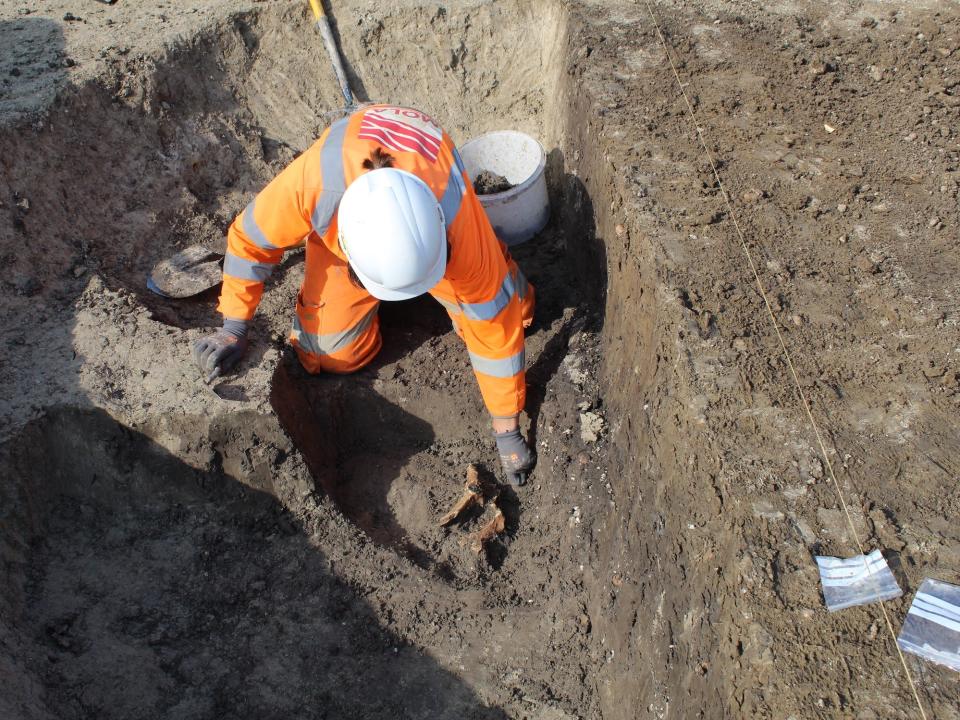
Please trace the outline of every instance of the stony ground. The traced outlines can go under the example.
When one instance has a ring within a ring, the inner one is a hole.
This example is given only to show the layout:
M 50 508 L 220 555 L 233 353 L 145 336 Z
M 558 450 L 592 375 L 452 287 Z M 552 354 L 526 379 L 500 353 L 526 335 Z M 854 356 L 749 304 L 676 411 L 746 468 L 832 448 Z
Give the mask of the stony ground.
M 350 378 L 309 378 L 283 343 L 303 257 L 292 252 L 272 281 L 257 320 L 255 346 L 242 371 L 207 389 L 189 364 L 189 342 L 215 323 L 215 291 L 187 301 L 161 301 L 142 287 L 149 267 L 185 244 L 220 245 L 225 227 L 262 184 L 309 143 L 338 105 L 338 92 L 303 3 L 217 0 L 153 4 L 0 0 L 0 208 L 2 381 L 12 391 L 0 399 L 0 574 L 0 716 L 16 718 L 409 717 L 562 718 L 707 717 L 920 717 L 877 606 L 826 613 L 812 555 L 854 555 L 856 545 L 740 246 L 733 219 L 703 153 L 654 24 L 659 23 L 797 368 L 862 544 L 884 551 L 905 593 L 886 605 L 897 630 L 923 577 L 960 582 L 957 428 L 960 14 L 953 3 L 674 3 L 636 3 L 346 2 L 332 8 L 349 72 L 361 96 L 419 106 L 438 117 L 459 141 L 505 125 L 536 134 L 548 150 L 553 219 L 546 232 L 514 254 L 539 290 L 538 318 L 528 337 L 528 429 L 540 455 L 531 486 L 503 494 L 508 530 L 478 556 L 469 546 L 480 517 L 445 531 L 436 521 L 461 492 L 467 463 L 495 473 L 496 459 L 467 359 L 442 310 L 426 299 L 384 308 L 385 351 L 372 367 Z M 907 657 L 928 717 L 959 718 L 957 674 Z

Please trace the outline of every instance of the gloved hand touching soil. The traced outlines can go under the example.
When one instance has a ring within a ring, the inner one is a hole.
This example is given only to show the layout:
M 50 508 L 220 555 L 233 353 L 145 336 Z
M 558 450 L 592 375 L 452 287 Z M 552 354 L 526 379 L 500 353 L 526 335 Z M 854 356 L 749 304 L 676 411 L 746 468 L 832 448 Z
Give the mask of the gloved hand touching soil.
M 212 334 L 196 341 L 193 346 L 192 353 L 195 362 L 204 374 L 205 382 L 209 383 L 222 374 L 231 370 L 237 365 L 244 355 L 248 347 L 247 331 L 249 325 L 244 321 L 225 318 L 223 327 Z
M 521 486 L 525 484 L 529 473 L 536 464 L 536 457 L 520 433 L 519 427 L 505 432 L 495 432 L 494 436 L 504 472 L 509 482 L 515 486 Z

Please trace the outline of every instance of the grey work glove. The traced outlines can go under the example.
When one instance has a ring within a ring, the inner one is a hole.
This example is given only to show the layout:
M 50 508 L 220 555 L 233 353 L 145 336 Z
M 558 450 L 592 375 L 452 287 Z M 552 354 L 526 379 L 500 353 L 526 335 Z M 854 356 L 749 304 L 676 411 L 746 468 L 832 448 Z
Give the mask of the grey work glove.
M 511 431 L 500 433 L 494 433 L 494 436 L 504 472 L 511 485 L 520 486 L 525 484 L 529 473 L 536 464 L 536 458 L 521 434 L 519 428 Z
M 244 355 L 248 347 L 247 332 L 247 322 L 239 320 L 225 319 L 224 326 L 211 335 L 202 338 L 194 342 L 192 350 L 193 359 L 204 374 L 205 382 L 209 383 L 222 374 L 231 370 L 237 365 Z

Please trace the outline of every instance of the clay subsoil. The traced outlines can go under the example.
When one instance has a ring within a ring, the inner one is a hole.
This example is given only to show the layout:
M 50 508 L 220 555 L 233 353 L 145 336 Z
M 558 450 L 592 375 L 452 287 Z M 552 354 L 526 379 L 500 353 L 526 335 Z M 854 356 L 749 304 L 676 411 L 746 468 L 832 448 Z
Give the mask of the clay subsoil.
M 428 298 L 383 307 L 385 350 L 372 366 L 351 377 L 311 377 L 302 371 L 284 340 L 302 273 L 302 252 L 292 251 L 267 285 L 250 354 L 238 372 L 207 388 L 189 361 L 190 343 L 216 325 L 216 290 L 176 302 L 149 294 L 144 281 L 152 265 L 194 242 L 222 249 L 225 228 L 256 192 L 324 129 L 342 101 L 305 2 L 209 0 L 158 3 L 0 0 L 0 543 L 0 718 L 132 718 L 915 718 L 921 716 L 877 605 L 826 612 L 812 555 L 852 556 L 858 550 L 716 180 L 702 151 L 646 2 L 350 1 L 332 4 L 335 29 L 358 97 L 415 106 L 435 116 L 459 142 L 504 127 L 535 134 L 547 149 L 552 223 L 514 254 L 538 290 L 538 312 L 527 343 L 529 402 L 523 423 L 540 456 L 529 485 L 501 492 L 507 529 L 478 554 L 470 546 L 486 514 L 441 529 L 439 519 L 461 494 L 468 463 L 491 481 L 499 467 L 467 356 L 442 310 Z M 895 632 L 924 577 L 960 583 L 959 368 L 960 10 L 949 2 L 697 2 L 651 5 L 754 259 L 864 548 L 883 550 L 905 594 L 886 604 Z M 956 672 L 906 656 L 926 717 L 960 718 Z

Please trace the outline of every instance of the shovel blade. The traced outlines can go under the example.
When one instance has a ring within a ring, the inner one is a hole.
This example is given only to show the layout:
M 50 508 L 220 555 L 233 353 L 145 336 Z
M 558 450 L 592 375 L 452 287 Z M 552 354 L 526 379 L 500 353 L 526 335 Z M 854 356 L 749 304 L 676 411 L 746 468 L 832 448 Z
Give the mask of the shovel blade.
M 182 298 L 194 296 L 218 285 L 222 279 L 221 261 L 223 254 L 204 245 L 193 245 L 157 264 L 150 272 L 147 282 L 148 289 L 161 296 L 172 298 Z

